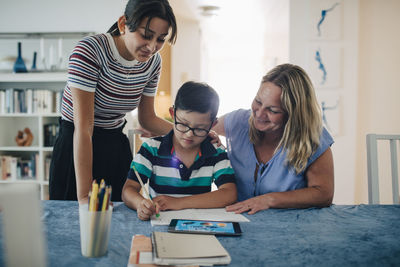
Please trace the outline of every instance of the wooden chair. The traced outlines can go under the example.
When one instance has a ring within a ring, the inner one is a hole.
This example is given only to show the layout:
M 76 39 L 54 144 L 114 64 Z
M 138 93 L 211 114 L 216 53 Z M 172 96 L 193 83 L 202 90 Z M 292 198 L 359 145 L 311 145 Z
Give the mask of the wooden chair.
M 129 129 L 128 132 L 128 137 L 130 145 L 131 151 L 132 151 L 132 155 L 135 156 L 136 152 L 135 141 L 135 133 L 134 129 Z
M 397 144 L 400 140 L 400 135 L 387 135 L 367 134 L 366 138 L 367 148 L 367 156 L 368 178 L 368 192 L 369 204 L 379 204 L 379 181 L 377 140 L 386 140 L 390 142 L 391 171 L 392 179 L 392 186 L 393 204 L 399 204 L 399 188 L 398 169 L 397 148 Z

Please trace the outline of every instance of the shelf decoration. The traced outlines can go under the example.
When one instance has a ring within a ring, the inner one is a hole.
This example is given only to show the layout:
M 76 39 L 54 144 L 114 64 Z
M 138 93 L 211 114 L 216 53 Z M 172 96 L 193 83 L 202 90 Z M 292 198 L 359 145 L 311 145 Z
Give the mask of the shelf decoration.
M 27 67 L 26 69 L 25 63 L 22 57 L 22 53 L 21 42 L 18 42 L 18 56 L 15 62 L 13 69 L 15 73 L 26 73 L 27 71 Z
M 33 71 L 37 71 L 36 61 L 37 57 L 37 53 L 36 50 L 33 54 L 33 62 L 32 64 L 31 71 L 35 72 Z
M 18 146 L 29 146 L 32 144 L 33 140 L 33 135 L 30 129 L 28 127 L 23 130 L 25 131 L 18 131 L 17 135 L 15 138 L 15 140 Z

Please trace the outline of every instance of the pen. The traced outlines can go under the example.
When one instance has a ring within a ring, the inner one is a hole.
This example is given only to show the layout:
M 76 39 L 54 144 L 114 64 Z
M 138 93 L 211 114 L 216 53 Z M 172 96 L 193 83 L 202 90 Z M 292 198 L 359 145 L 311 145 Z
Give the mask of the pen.
M 100 188 L 98 198 L 99 205 L 98 206 L 97 211 L 102 211 L 102 210 L 104 199 L 106 195 L 106 188 L 104 187 L 102 188 Z
M 111 202 L 112 189 L 111 185 L 107 187 L 109 187 L 108 201 L 107 204 L 107 210 L 108 208 L 110 200 Z
M 135 167 L 136 166 L 132 166 L 132 168 L 134 171 L 136 176 L 137 176 L 141 186 L 147 197 L 154 205 L 155 206 L 156 206 L 151 195 L 149 193 L 144 185 L 142 180 Z M 158 213 L 157 212 L 156 217 L 158 217 L 161 215 Z
M 98 196 L 99 204 L 97 210 L 97 211 L 101 211 L 103 206 L 104 197 L 106 193 L 106 188 L 104 179 L 102 179 L 100 183 L 100 186 Z

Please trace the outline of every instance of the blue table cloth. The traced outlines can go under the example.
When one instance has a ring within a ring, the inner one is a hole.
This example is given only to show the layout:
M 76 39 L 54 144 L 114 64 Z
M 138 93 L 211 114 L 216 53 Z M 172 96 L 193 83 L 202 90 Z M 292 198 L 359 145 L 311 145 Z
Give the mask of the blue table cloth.
M 232 261 L 229 266 L 341 266 L 400 266 L 400 205 L 354 205 L 348 206 L 334 205 L 328 208 L 292 209 L 273 209 L 260 212 L 254 215 L 244 215 L 252 221 L 248 223 L 240 223 L 243 233 L 241 237 L 217 237 L 231 255 Z M 114 209 L 107 255 L 100 258 L 86 258 L 81 255 L 78 204 L 73 201 L 43 201 L 43 219 L 47 241 L 49 266 L 127 266 L 132 235 L 139 234 L 149 235 L 153 231 L 167 231 L 167 226 L 160 226 L 152 227 L 150 222 L 143 222 L 138 219 L 135 211 L 129 209 L 122 203 L 114 203 Z M 5 266 L 4 253 L 0 254 L 0 266 Z M 2 244 L 2 236 L 0 232 L 0 244 Z M 1 212 L 0 214 L 0 229 L 1 227 Z

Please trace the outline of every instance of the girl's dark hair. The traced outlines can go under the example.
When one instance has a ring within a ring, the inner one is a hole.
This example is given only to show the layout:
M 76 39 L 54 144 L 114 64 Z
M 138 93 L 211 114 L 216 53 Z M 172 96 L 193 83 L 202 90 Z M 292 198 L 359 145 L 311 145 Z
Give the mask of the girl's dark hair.
M 174 105 L 175 109 L 178 109 L 188 111 L 192 111 L 202 113 L 206 113 L 210 112 L 210 118 L 212 122 L 215 119 L 218 112 L 219 104 L 219 97 L 216 91 L 210 86 L 205 83 L 199 83 L 190 81 L 183 84 L 179 89 L 176 96 Z
M 168 0 L 129 0 L 126 6 L 124 14 L 126 19 L 126 24 L 131 32 L 136 31 L 143 19 L 148 18 L 145 30 L 147 34 L 151 20 L 156 17 L 164 20 L 168 22 L 171 28 L 171 32 L 168 41 L 170 44 L 174 44 L 176 40 L 177 36 L 177 28 L 175 16 L 171 7 L 169 4 Z M 107 32 L 114 36 L 119 36 L 120 32 L 118 28 L 118 22 L 115 22 L 112 26 Z

